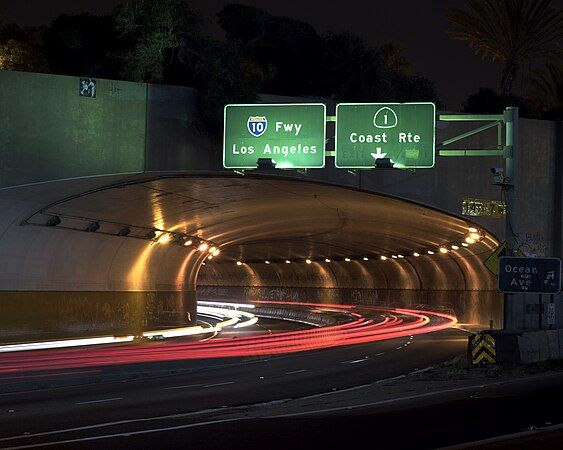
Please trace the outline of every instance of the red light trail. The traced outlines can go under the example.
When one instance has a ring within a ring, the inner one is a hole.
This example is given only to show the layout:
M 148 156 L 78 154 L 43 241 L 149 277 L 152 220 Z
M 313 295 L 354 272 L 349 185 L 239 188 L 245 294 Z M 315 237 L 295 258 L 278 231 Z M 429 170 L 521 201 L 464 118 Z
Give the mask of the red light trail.
M 358 307 L 346 305 L 281 302 L 258 302 L 252 302 L 258 306 L 281 305 L 287 308 L 294 307 L 313 307 L 318 310 L 335 311 L 347 314 L 351 321 L 345 323 L 298 331 L 277 333 L 266 335 L 231 338 L 216 338 L 211 340 L 194 342 L 161 342 L 97 347 L 38 350 L 0 355 L 0 379 L 6 379 L 11 375 L 49 371 L 163 361 L 172 361 L 237 357 L 250 357 L 282 354 L 324 349 L 373 342 L 442 330 L 451 327 L 457 323 L 456 317 L 443 313 L 397 308 Z

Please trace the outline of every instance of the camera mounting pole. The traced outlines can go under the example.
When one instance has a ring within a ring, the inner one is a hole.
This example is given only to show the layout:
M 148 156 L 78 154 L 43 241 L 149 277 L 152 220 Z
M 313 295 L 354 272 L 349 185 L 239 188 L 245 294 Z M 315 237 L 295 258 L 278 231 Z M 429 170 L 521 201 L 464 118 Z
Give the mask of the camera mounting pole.
M 505 222 L 506 252 L 506 256 L 517 256 L 518 244 L 516 230 L 518 229 L 517 224 L 517 175 L 518 167 L 517 163 L 518 147 L 518 130 L 519 112 L 517 107 L 507 107 L 504 112 L 505 134 L 505 144 L 503 157 L 505 162 L 505 185 L 501 187 L 505 194 L 506 215 Z M 510 321 L 514 307 L 515 294 L 504 294 L 503 321 L 503 328 L 508 330 Z
M 517 184 L 518 125 L 519 113 L 517 107 L 507 107 L 502 114 L 439 114 L 439 120 L 447 122 L 489 122 L 484 125 L 448 139 L 440 143 L 437 147 L 439 156 L 448 157 L 465 157 L 502 156 L 504 160 L 503 180 L 496 184 L 500 186 L 504 195 L 506 215 L 505 220 L 506 256 L 516 256 L 518 248 L 517 219 Z M 497 131 L 497 143 L 487 148 L 471 149 L 452 149 L 448 148 L 451 144 L 496 127 Z M 512 315 L 514 303 L 514 294 L 505 294 L 504 298 L 503 319 L 503 328 L 508 329 L 514 326 L 510 322 Z M 502 137 L 504 125 L 504 147 Z

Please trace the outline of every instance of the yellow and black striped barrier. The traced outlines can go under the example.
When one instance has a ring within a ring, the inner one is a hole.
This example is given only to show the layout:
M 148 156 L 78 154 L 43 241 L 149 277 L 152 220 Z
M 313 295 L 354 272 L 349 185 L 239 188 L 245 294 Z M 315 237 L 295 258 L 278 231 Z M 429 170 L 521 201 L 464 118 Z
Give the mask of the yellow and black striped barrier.
M 474 366 L 495 364 L 497 360 L 496 351 L 495 338 L 489 333 L 485 331 L 480 331 L 470 337 L 469 345 L 471 357 L 471 362 Z

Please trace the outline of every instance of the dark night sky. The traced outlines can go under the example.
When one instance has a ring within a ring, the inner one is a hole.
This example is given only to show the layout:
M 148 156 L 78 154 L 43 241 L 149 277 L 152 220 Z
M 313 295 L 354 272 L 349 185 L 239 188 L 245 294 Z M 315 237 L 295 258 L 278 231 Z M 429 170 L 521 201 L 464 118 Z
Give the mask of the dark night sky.
M 463 6 L 465 2 L 460 0 L 351 0 L 330 2 L 325 0 L 240 0 L 237 2 L 258 7 L 272 14 L 292 17 L 310 23 L 321 33 L 328 31 L 350 31 L 362 37 L 366 42 L 376 44 L 384 40 L 394 42 L 401 47 L 416 72 L 435 81 L 440 96 L 448 109 L 457 109 L 463 100 L 480 86 L 496 87 L 499 74 L 499 66 L 490 62 L 484 62 L 474 55 L 465 43 L 451 40 L 445 33 L 447 26 L 445 11 L 448 6 Z M 99 13 L 107 12 L 122 0 L 0 0 L 0 9 L 6 20 L 25 25 L 47 24 L 59 14 L 84 12 Z M 206 22 L 209 33 L 218 34 L 214 14 L 231 1 L 219 0 L 190 0 L 189 4 L 196 10 L 200 11 Z M 556 0 L 556 5 L 563 5 L 563 0 Z

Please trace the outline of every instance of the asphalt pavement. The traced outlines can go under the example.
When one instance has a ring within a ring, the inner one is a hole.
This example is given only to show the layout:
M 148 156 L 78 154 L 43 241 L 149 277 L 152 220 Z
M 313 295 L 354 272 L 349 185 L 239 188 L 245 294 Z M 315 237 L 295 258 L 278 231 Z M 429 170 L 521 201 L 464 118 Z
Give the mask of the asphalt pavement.
M 227 410 L 245 405 L 272 404 L 279 401 L 326 394 L 404 375 L 453 358 L 466 350 L 467 334 L 459 330 L 446 330 L 438 332 L 358 345 L 285 355 L 268 358 L 197 362 L 199 370 L 174 375 L 108 383 L 101 383 L 0 395 L 0 447 L 60 445 L 65 441 L 73 441 L 66 445 L 83 445 L 114 448 L 121 445 L 139 448 L 184 448 L 187 442 L 194 442 L 193 448 L 220 448 L 216 441 L 211 447 L 203 439 L 199 445 L 189 437 L 194 431 L 188 428 L 181 432 L 161 431 L 150 432 L 150 439 L 144 434 L 130 436 L 131 441 L 114 442 L 107 435 L 126 433 L 185 425 L 189 418 L 205 411 Z M 234 436 L 226 431 L 230 428 L 222 423 L 213 430 L 216 440 L 224 434 L 225 443 L 246 437 L 237 432 Z M 285 436 L 276 423 L 266 421 L 260 424 L 261 433 L 275 435 Z M 184 361 L 184 370 L 195 362 Z M 295 423 L 307 424 L 302 418 Z M 310 434 L 312 428 L 304 424 Z

